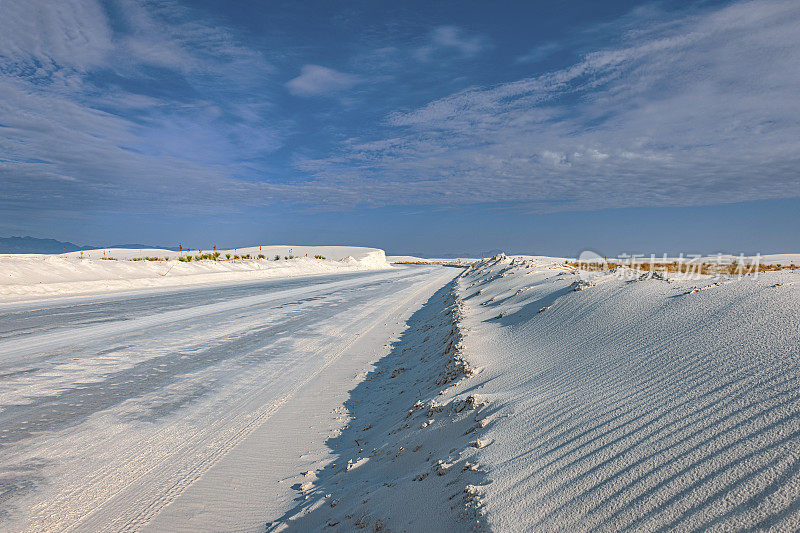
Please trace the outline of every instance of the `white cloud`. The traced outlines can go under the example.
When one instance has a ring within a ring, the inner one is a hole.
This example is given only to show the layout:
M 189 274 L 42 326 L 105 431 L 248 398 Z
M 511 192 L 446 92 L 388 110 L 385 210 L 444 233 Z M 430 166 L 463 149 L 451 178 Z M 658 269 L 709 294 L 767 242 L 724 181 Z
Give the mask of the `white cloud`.
M 437 27 L 431 31 L 427 44 L 416 49 L 415 54 L 418 60 L 427 61 L 432 59 L 435 54 L 440 51 L 451 52 L 455 52 L 464 57 L 472 57 L 484 50 L 487 45 L 486 39 L 481 36 L 475 35 L 469 35 L 462 29 L 458 27 L 450 25 L 446 25 Z
M 532 49 L 527 53 L 517 58 L 515 62 L 522 63 L 536 63 L 545 59 L 554 53 L 560 51 L 564 47 L 559 43 L 550 41 L 542 44 Z
M 359 77 L 354 75 L 341 72 L 325 67 L 317 65 L 304 65 L 301 69 L 301 74 L 295 78 L 286 83 L 287 89 L 293 94 L 297 96 L 311 96 L 328 95 L 349 89 L 356 85 L 361 81 Z
M 0 0 L 0 181 L 3 209 L 80 209 L 161 210 L 166 204 L 175 209 L 207 209 L 225 202 L 244 205 L 262 202 L 271 188 L 233 178 L 245 170 L 250 158 L 261 156 L 281 145 L 275 131 L 263 123 L 264 109 L 269 105 L 262 94 L 253 97 L 255 87 L 260 87 L 269 66 L 260 54 L 240 44 L 227 29 L 206 23 L 190 11 L 170 2 L 146 3 L 118 0 L 112 3 L 117 14 L 113 24 L 104 8 L 92 0 L 65 0 L 60 2 Z M 145 70 L 153 65 L 171 71 L 172 79 L 181 78 L 189 96 L 177 92 L 172 99 L 126 90 L 120 84 L 97 81 L 112 72 L 145 86 L 156 83 Z M 226 84 L 213 84 L 214 79 L 224 79 Z
M 667 205 L 700 205 L 735 201 L 800 196 L 800 68 L 800 3 L 777 0 L 745 1 L 677 19 L 651 10 L 637 10 L 607 31 L 623 38 L 589 53 L 569 67 L 489 87 L 471 88 L 386 117 L 386 121 L 363 128 L 364 137 L 350 139 L 328 156 L 297 164 L 310 179 L 267 183 L 235 179 L 236 174 L 253 176 L 253 161 L 281 145 L 279 136 L 264 119 L 270 107 L 263 90 L 270 67 L 261 54 L 239 43 L 230 31 L 208 23 L 170 2 L 145 3 L 117 0 L 121 19 L 112 25 L 101 5 L 88 1 L 32 3 L 0 0 L 0 177 L 3 206 L 117 208 L 123 203 L 149 209 L 200 209 L 283 200 L 342 208 L 358 204 L 468 204 L 478 202 L 518 202 L 538 211 Z M 128 79 L 155 82 L 145 74 L 151 66 L 169 70 L 200 95 L 179 100 L 129 92 L 118 86 L 98 88 L 87 73 L 110 69 Z M 366 80 L 358 76 L 308 64 L 285 87 L 297 96 L 339 94 Z M 479 54 L 487 41 L 447 25 L 429 35 L 423 56 Z
M 11 0 L 0 0 L 0 68 L 5 73 L 47 76 L 61 66 L 83 72 L 93 67 L 106 64 L 113 49 L 111 42 L 111 31 L 103 8 L 94 0 L 65 0 L 61 2 L 49 2 L 45 0 L 33 0 L 22 2 Z
M 800 3 L 781 0 L 746 1 L 676 19 L 661 13 L 655 21 L 653 11 L 635 12 L 625 20 L 629 26 L 612 28 L 625 36 L 616 45 L 598 49 L 570 67 L 492 87 L 464 90 L 410 111 L 389 115 L 386 136 L 350 140 L 335 157 L 336 162 L 314 161 L 316 185 L 325 188 L 329 201 L 347 205 L 367 198 L 373 205 L 429 203 L 522 202 L 537 211 L 573 210 L 638 206 L 697 205 L 800 196 L 800 68 Z

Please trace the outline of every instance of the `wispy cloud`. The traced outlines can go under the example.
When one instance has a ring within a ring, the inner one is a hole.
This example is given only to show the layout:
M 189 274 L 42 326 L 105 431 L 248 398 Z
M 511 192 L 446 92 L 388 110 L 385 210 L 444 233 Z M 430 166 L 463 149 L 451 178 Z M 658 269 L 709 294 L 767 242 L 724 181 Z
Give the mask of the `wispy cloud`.
M 361 77 L 337 71 L 333 69 L 317 65 L 304 65 L 301 69 L 301 74 L 286 83 L 287 89 L 293 94 L 297 96 L 309 96 L 330 95 L 350 88 L 361 82 Z
M 535 47 L 525 54 L 516 59 L 516 63 L 535 63 L 545 59 L 554 53 L 563 49 L 563 45 L 559 43 L 550 41 L 552 42 L 547 42 Z
M 31 76 L 45 76 L 59 69 L 68 68 L 83 72 L 95 67 L 107 64 L 114 48 L 111 39 L 112 32 L 104 10 L 97 2 L 70 1 L 56 2 L 47 2 L 43 0 L 32 0 L 28 2 L 3 1 L 2 6 L 3 15 L 0 19 L 0 67 L 5 73 L 24 74 Z
M 74 209 L 146 211 L 227 209 L 282 201 L 319 208 L 346 209 L 358 204 L 455 205 L 496 202 L 542 212 L 632 206 L 696 205 L 800 195 L 800 68 L 800 4 L 785 0 L 744 1 L 685 15 L 637 9 L 613 26 L 597 27 L 592 34 L 598 45 L 573 64 L 535 76 L 458 90 L 464 64 L 477 68 L 490 39 L 455 26 L 442 26 L 380 44 L 374 53 L 351 62 L 338 58 L 348 73 L 311 63 L 282 70 L 231 30 L 178 3 L 84 0 L 0 2 L 4 16 L 0 20 L 0 200 L 6 214 L 14 210 Z M 317 102 L 288 97 L 287 93 L 302 97 L 358 93 L 360 105 L 339 113 L 325 109 L 325 123 L 304 115 L 304 142 L 318 125 L 322 148 L 309 143 L 283 150 L 294 124 L 279 121 L 274 99 L 292 111 Z M 270 174 L 271 157 L 296 161 L 300 154 L 313 154 L 278 175 Z M 557 50 L 547 43 L 528 54 L 527 62 Z M 566 36 L 563 50 L 573 53 Z
M 467 89 L 410 111 L 391 114 L 387 121 L 388 134 L 381 138 L 352 138 L 333 159 L 306 162 L 302 167 L 315 175 L 314 189 L 324 190 L 328 201 L 348 205 L 366 201 L 374 205 L 428 203 L 521 202 L 536 212 L 638 206 L 699 205 L 800 195 L 800 102 L 795 95 L 800 79 L 800 5 L 793 1 L 746 1 L 678 19 L 664 14 L 627 17 L 626 26 L 613 28 L 624 36 L 620 42 L 586 54 L 580 62 L 563 69 L 493 87 Z
M 237 178 L 236 173 L 244 173 L 249 159 L 278 148 L 281 140 L 265 119 L 269 104 L 262 95 L 253 96 L 253 88 L 263 84 L 272 67 L 260 54 L 238 43 L 229 30 L 206 22 L 188 10 L 172 2 L 143 3 L 120 0 L 103 5 L 92 0 L 32 1 L 23 3 L 4 2 L 0 30 L 0 179 L 4 190 L 3 203 L 6 209 L 55 209 L 160 211 L 166 204 L 176 209 L 208 209 L 225 202 L 249 203 L 269 196 L 264 188 Z M 170 83 L 183 88 L 180 95 L 165 96 L 160 83 Z
M 478 35 L 472 35 L 458 26 L 446 25 L 434 28 L 431 32 L 428 39 L 428 43 L 416 49 L 415 54 L 417 58 L 423 61 L 428 61 L 435 57 L 436 53 L 455 53 L 463 57 L 471 57 L 476 55 L 485 49 L 488 44 L 485 37 Z

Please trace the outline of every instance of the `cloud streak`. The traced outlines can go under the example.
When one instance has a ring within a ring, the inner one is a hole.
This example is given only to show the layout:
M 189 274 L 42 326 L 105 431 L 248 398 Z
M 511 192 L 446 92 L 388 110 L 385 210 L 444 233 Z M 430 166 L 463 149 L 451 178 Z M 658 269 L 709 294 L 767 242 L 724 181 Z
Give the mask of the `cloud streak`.
M 261 55 L 238 43 L 230 31 L 204 22 L 176 3 L 111 2 L 118 17 L 113 20 L 104 6 L 92 0 L 66 0 L 57 3 L 32 0 L 23 4 L 3 1 L 0 25 L 0 166 L 0 178 L 5 192 L 1 201 L 7 212 L 40 210 L 158 212 L 167 208 L 179 211 L 206 210 L 266 201 L 271 195 L 265 187 L 237 179 L 236 173 L 246 174 L 249 159 L 276 149 L 282 141 L 265 119 L 270 107 L 263 96 L 252 97 L 253 89 L 262 85 L 272 68 Z M 164 80 L 182 87 L 187 96 L 179 99 L 157 93 Z
M 0 204 L 8 214 L 33 210 L 218 211 L 283 202 L 318 209 L 350 210 L 353 206 L 511 204 L 530 211 L 545 212 L 640 206 L 700 205 L 800 195 L 800 103 L 795 94 L 800 82 L 800 4 L 781 0 L 747 1 L 681 16 L 637 9 L 616 25 L 596 29 L 600 44 L 573 64 L 533 76 L 454 91 L 457 66 L 479 61 L 490 40 L 452 25 L 426 28 L 413 39 L 383 47 L 369 60 L 351 62 L 346 73 L 303 60 L 282 72 L 235 33 L 176 3 L 81 0 L 15 2 L 0 0 L 4 16 L 0 24 Z M 286 147 L 294 125 L 277 119 L 275 99 L 288 106 L 318 106 L 304 118 L 307 130 L 317 126 L 316 116 L 324 116 L 324 150 L 299 143 L 282 172 L 272 172 L 271 157 Z M 311 98 L 330 94 L 342 99 L 348 91 L 363 99 L 337 115 L 339 100 Z M 428 79 L 448 89 L 430 97 Z M 526 61 L 534 61 L 554 48 L 533 50 Z M 355 115 L 354 123 L 337 123 L 343 114 Z M 358 122 L 369 103 L 370 122 Z M 378 103 L 393 102 L 378 112 Z
M 795 91 L 800 81 L 800 32 L 800 6 L 794 2 L 753 0 L 675 20 L 664 15 L 659 22 L 630 16 L 620 43 L 587 54 L 580 62 L 563 69 L 493 87 L 467 89 L 410 111 L 391 114 L 387 120 L 390 135 L 373 139 L 352 138 L 334 160 L 305 161 L 303 168 L 315 175 L 315 186 L 325 189 L 329 200 L 351 205 L 366 200 L 373 205 L 434 203 L 515 202 L 537 212 L 644 206 L 702 205 L 800 195 L 800 107 Z
M 474 56 L 483 51 L 487 46 L 487 41 L 483 36 L 477 35 L 471 35 L 461 28 L 451 25 L 437 26 L 431 31 L 427 44 L 416 49 L 415 56 L 422 61 L 429 61 L 439 54 L 455 53 L 460 56 L 466 58 Z
M 331 95 L 351 88 L 362 80 L 357 76 L 337 71 L 323 66 L 315 65 L 304 65 L 301 69 L 301 74 L 286 83 L 286 87 L 293 95 L 306 97 L 310 96 Z

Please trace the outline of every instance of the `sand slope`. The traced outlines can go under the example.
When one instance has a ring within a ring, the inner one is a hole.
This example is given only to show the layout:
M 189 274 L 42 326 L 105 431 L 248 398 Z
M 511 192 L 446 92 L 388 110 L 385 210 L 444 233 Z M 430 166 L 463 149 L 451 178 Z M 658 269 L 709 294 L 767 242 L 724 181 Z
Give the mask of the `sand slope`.
M 503 531 L 572 531 L 752 529 L 796 530 L 800 525 L 800 272 L 774 272 L 737 280 L 662 280 L 649 277 L 626 279 L 610 274 L 587 277 L 560 267 L 560 260 L 500 258 L 480 263 L 459 279 L 459 293 L 465 303 L 465 354 L 472 365 L 485 367 L 483 373 L 468 380 L 497 411 L 484 436 L 492 444 L 479 451 L 477 460 L 489 472 L 481 490 L 488 527 Z
M 390 268 L 382 250 L 372 248 L 325 246 L 314 247 L 298 246 L 257 246 L 232 250 L 219 250 L 220 261 L 205 260 L 186 262 L 177 261 L 177 257 L 200 254 L 197 250 L 186 252 L 152 249 L 135 250 L 125 249 L 105 249 L 54 255 L 12 254 L 0 255 L 0 301 L 13 302 L 46 298 L 126 291 L 138 291 L 191 285 L 251 281 L 263 279 Z M 156 257 L 169 260 L 156 261 L 136 260 L 148 257 Z M 251 255 L 250 259 L 232 259 L 236 255 Z M 326 259 L 315 259 L 314 255 L 322 255 Z M 258 259 L 258 254 L 264 255 L 265 259 Z M 231 260 L 226 260 L 226 254 L 231 255 Z M 294 259 L 283 259 L 294 254 Z M 281 260 L 273 260 L 277 254 Z

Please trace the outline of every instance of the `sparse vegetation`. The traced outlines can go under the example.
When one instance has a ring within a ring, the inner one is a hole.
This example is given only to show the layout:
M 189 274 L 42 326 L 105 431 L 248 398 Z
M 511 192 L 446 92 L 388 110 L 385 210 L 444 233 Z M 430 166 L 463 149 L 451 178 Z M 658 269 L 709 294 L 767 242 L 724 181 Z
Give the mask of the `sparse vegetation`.
M 238 255 L 234 255 L 233 258 L 235 260 L 239 260 L 240 258 L 240 256 Z
M 592 262 L 582 263 L 574 261 L 566 261 L 565 265 L 570 267 L 588 271 L 603 271 L 612 270 L 619 267 L 625 267 L 648 272 L 653 271 L 687 274 L 718 275 L 727 275 L 732 276 L 754 274 L 762 272 L 785 270 L 797 270 L 799 266 L 792 264 L 787 265 L 779 264 L 762 264 L 754 262 L 741 262 L 723 263 L 682 261 L 684 262 L 674 261 L 669 263 L 659 262 L 639 262 L 635 263 L 619 262 Z
M 225 254 L 226 259 L 229 260 L 231 259 L 231 254 Z
M 326 259 L 323 255 L 314 255 L 314 258 L 317 259 L 323 260 Z
M 265 259 L 265 255 L 263 254 L 258 254 L 258 259 Z
M 274 258 L 275 262 L 276 261 L 280 260 L 280 255 L 275 255 Z

